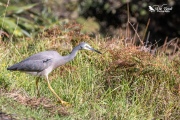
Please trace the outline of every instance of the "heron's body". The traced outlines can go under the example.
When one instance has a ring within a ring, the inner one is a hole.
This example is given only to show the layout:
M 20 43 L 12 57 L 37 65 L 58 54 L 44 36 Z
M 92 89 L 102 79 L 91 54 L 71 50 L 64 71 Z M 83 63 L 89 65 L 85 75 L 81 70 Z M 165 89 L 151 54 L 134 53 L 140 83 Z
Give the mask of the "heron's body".
M 78 50 L 85 49 L 95 51 L 99 53 L 101 53 L 100 52 L 94 49 L 86 43 L 83 42 L 79 44 L 79 45 L 74 48 L 70 54 L 65 56 L 61 56 L 57 51 L 48 51 L 40 52 L 31 56 L 20 62 L 15 64 L 14 65 L 7 68 L 7 70 L 18 71 L 25 72 L 34 75 L 38 76 L 42 76 L 46 77 L 46 81 L 47 79 L 49 89 L 51 90 L 60 101 L 62 104 L 67 103 L 61 100 L 61 99 L 55 92 L 52 88 L 49 82 L 48 78 L 48 74 L 53 70 L 62 65 L 63 65 L 73 59 L 76 55 L 78 51 Z M 36 82 L 37 89 L 38 89 L 38 79 Z M 39 89 L 37 92 L 38 92 L 39 95 Z
M 51 71 L 60 66 L 71 60 L 75 57 L 75 55 L 70 57 L 71 54 L 66 56 L 62 56 L 56 51 L 43 51 L 45 52 L 41 52 L 33 55 L 18 63 L 8 68 L 8 70 L 10 70 L 26 72 L 33 75 L 40 76 L 44 76 L 48 75 Z

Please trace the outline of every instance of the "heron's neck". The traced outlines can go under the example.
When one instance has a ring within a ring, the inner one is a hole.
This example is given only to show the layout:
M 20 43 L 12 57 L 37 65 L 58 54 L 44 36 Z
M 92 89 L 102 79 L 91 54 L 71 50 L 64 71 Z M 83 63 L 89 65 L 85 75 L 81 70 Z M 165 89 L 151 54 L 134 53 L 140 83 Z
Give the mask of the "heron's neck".
M 56 68 L 70 61 L 75 57 L 77 53 L 80 48 L 80 46 L 76 46 L 69 55 L 64 56 L 60 56 L 58 60 L 55 62 L 57 62 L 54 66 L 54 68 Z
M 71 61 L 73 58 L 74 60 L 74 56 L 75 57 L 77 53 L 80 48 L 80 46 L 76 46 L 69 55 L 65 56 L 66 62 Z

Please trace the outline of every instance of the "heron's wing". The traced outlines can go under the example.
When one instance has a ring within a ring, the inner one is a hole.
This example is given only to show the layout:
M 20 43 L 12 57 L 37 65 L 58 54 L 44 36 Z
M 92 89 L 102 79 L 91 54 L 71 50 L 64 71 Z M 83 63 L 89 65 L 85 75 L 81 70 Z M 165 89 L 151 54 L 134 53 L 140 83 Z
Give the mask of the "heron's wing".
M 37 60 L 31 59 L 27 59 L 23 61 L 19 62 L 21 63 L 14 64 L 13 66 L 6 68 L 9 70 L 16 70 L 20 71 L 33 72 L 38 72 L 42 71 L 47 68 L 51 65 L 52 65 L 52 60 L 51 58 L 47 58 L 45 59 Z

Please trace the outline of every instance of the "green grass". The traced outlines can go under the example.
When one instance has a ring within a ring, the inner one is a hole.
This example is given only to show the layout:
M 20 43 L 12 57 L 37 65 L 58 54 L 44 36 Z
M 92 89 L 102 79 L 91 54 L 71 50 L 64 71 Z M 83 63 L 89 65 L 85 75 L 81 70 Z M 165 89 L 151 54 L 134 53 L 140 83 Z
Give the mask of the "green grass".
M 103 54 L 101 55 L 88 51 L 80 51 L 74 60 L 48 74 L 52 86 L 57 93 L 64 100 L 71 103 L 73 107 L 65 108 L 66 115 L 58 111 L 62 106 L 56 103 L 57 99 L 53 95 L 48 88 L 46 82 L 43 78 L 40 83 L 40 93 L 41 97 L 49 100 L 49 104 L 55 105 L 53 113 L 45 107 L 41 103 L 35 107 L 27 104 L 23 104 L 23 101 L 18 100 L 11 96 L 12 92 L 16 92 L 22 96 L 26 96 L 27 99 L 36 98 L 35 77 L 28 75 L 24 73 L 7 71 L 6 68 L 11 65 L 22 60 L 27 57 L 35 53 L 48 49 L 55 48 L 59 53 L 64 55 L 69 53 L 72 49 L 66 50 L 60 48 L 62 47 L 55 47 L 55 45 L 61 45 L 64 41 L 58 38 L 58 36 L 54 39 L 50 38 L 40 37 L 29 39 L 24 38 L 18 40 L 20 41 L 2 43 L 0 47 L 0 55 L 2 56 L 0 59 L 0 89 L 1 87 L 0 101 L 1 111 L 6 112 L 4 113 L 15 115 L 14 117 L 18 119 L 31 118 L 39 120 L 42 119 L 89 119 L 116 119 L 137 120 L 144 119 L 148 120 L 157 119 L 179 119 L 180 110 L 179 105 L 179 97 L 177 85 L 179 85 L 179 81 L 180 67 L 172 61 L 168 60 L 166 56 L 157 55 L 156 57 L 153 57 L 147 53 L 134 51 L 128 52 L 127 48 L 121 44 L 117 44 L 118 48 L 111 48 L 109 43 L 102 40 L 97 41 L 95 40 L 87 41 L 95 48 L 99 48 Z M 119 68 L 117 63 L 113 63 L 117 60 L 123 60 L 135 63 L 135 66 L 128 68 Z M 73 42 L 69 42 L 70 46 Z M 118 38 L 117 41 L 121 41 Z

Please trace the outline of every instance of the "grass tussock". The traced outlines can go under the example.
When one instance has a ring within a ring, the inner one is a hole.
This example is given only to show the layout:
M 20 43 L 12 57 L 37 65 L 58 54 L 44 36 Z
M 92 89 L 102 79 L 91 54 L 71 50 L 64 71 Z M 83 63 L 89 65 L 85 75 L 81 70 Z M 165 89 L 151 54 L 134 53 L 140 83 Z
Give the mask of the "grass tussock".
M 149 52 L 142 50 L 143 45 L 139 46 L 134 44 L 126 45 L 124 42 L 126 38 L 124 35 L 119 38 L 108 38 L 109 40 L 100 37 L 92 38 L 81 33 L 81 26 L 77 24 L 73 23 L 67 25 L 54 27 L 46 30 L 34 38 L 22 38 L 17 41 L 1 42 L 0 49 L 0 55 L 2 56 L 0 59 L 0 82 L 1 94 L 0 105 L 2 106 L 1 111 L 12 114 L 16 114 L 16 118 L 51 119 L 122 119 L 133 120 L 146 119 L 150 120 L 155 119 L 179 119 L 180 107 L 179 97 L 180 91 L 179 84 L 180 86 L 180 60 L 177 56 L 176 59 L 170 59 L 161 52 L 154 55 Z M 11 65 L 35 53 L 45 50 L 53 49 L 58 51 L 62 55 L 68 54 L 76 44 L 82 41 L 87 42 L 95 48 L 99 49 L 104 54 L 100 55 L 89 51 L 80 51 L 74 60 L 59 68 L 53 71 L 49 76 L 53 88 L 64 100 L 70 102 L 73 106 L 70 108 L 64 108 L 60 105 L 56 103 L 56 99 L 48 89 L 45 81 L 41 79 L 40 88 L 40 98 L 36 98 L 35 83 L 35 77 L 18 72 L 10 72 L 6 70 L 7 66 Z M 17 90 L 24 91 L 17 94 L 14 90 L 19 91 Z M 179 55 L 179 50 L 175 52 Z M 49 107 L 54 109 L 48 109 Z
M 179 113 L 179 90 L 177 87 L 180 81 L 178 80 L 180 76 L 179 71 L 179 67 L 176 66 L 176 62 L 168 60 L 166 56 L 158 55 L 154 56 L 149 53 L 139 50 L 139 47 L 134 46 L 129 47 L 125 47 L 121 46 L 119 50 L 115 51 L 116 50 L 109 50 L 111 55 L 112 61 L 108 69 L 104 73 L 106 78 L 105 85 L 106 90 L 110 91 L 112 99 L 115 99 L 123 97 L 125 98 L 126 102 L 130 106 L 126 109 L 131 109 L 132 107 L 136 107 L 140 105 L 138 109 L 135 114 L 145 116 L 148 118 L 151 113 L 155 118 L 164 119 L 174 119 L 172 116 L 177 116 L 174 118 L 177 119 L 178 118 L 177 113 Z M 171 105 L 174 104 L 175 106 Z M 161 114 L 164 113 L 164 115 Z M 124 96 L 119 96 L 122 95 Z M 117 104 L 120 102 L 116 103 Z M 120 110 L 119 113 L 120 115 Z

